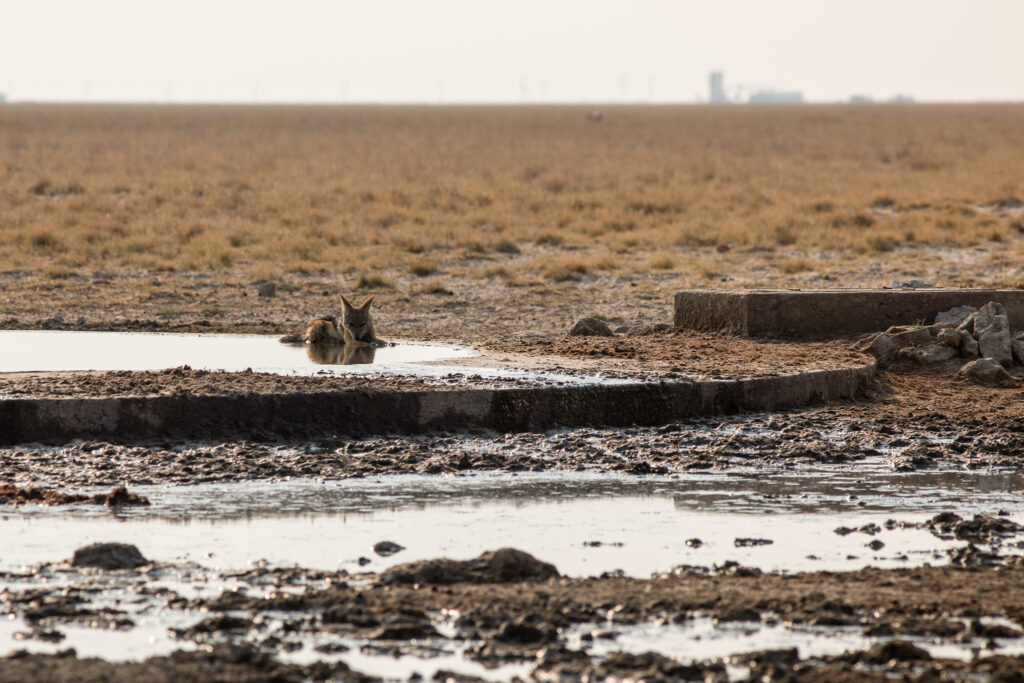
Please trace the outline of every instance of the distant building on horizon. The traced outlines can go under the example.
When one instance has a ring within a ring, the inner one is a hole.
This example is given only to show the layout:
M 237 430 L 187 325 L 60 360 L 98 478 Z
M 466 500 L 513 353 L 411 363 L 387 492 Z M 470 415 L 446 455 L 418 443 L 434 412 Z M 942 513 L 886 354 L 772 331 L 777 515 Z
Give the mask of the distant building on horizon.
M 749 103 L 803 103 L 803 95 L 802 91 L 787 91 L 765 90 L 759 90 L 750 94 Z
M 900 93 L 889 98 L 887 102 L 894 103 L 913 103 L 914 101 L 913 97 L 909 95 Z
M 710 94 L 709 101 L 713 104 L 721 104 L 729 101 L 724 88 L 724 74 L 720 71 L 714 71 L 709 73 L 709 88 Z
M 858 104 L 869 103 L 873 103 L 873 98 L 868 95 L 858 94 L 854 94 L 849 97 L 849 103 Z

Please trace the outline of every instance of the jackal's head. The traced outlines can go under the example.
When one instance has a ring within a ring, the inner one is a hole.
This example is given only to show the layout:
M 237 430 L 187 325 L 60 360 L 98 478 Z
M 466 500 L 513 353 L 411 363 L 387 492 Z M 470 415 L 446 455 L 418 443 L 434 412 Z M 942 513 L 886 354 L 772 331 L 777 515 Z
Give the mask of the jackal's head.
M 368 342 L 376 340 L 372 317 L 369 309 L 374 297 L 370 295 L 359 307 L 353 305 L 346 297 L 342 295 L 343 309 L 342 326 L 348 330 L 354 340 Z

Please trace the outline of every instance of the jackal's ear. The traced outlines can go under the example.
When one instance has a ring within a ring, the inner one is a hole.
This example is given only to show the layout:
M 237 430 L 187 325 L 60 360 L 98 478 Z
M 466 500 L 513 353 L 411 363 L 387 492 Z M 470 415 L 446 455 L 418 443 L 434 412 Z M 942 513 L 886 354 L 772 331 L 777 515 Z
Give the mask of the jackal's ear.
M 345 310 L 350 311 L 356 310 L 356 307 L 343 295 L 341 295 L 342 302 Z
M 359 308 L 359 310 L 367 310 L 370 306 L 374 299 L 374 295 L 370 295 L 363 303 Z

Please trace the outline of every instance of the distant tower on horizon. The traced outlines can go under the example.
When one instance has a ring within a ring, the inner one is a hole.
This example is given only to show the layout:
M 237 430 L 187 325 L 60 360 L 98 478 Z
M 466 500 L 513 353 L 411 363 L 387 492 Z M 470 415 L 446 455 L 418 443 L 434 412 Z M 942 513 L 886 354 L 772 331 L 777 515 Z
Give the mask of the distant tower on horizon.
M 714 71 L 709 73 L 709 79 L 710 103 L 715 104 L 727 103 L 728 101 L 724 88 L 724 76 L 722 71 Z

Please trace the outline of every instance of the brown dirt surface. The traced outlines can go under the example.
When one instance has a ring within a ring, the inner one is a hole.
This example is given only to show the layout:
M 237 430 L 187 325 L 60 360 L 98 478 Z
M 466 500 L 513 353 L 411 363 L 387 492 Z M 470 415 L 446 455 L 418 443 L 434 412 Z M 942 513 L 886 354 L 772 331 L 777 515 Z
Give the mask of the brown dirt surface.
M 104 505 L 108 507 L 114 507 L 126 505 L 137 505 L 148 506 L 151 502 L 146 498 L 130 492 L 123 486 L 117 487 L 108 493 L 89 494 L 73 494 L 55 490 L 42 489 L 37 487 L 27 488 L 19 488 L 10 484 L 0 484 L 0 505 L 23 505 L 27 504 L 56 505 L 69 505 L 86 503 Z
M 0 374 L 0 396 L 28 398 L 141 396 L 273 394 L 295 392 L 327 392 L 347 390 L 378 390 L 397 391 L 426 388 L 425 382 L 407 378 L 375 378 L 371 381 L 357 377 L 295 377 L 246 372 L 212 372 L 181 367 L 159 371 L 141 372 L 118 371 L 110 372 L 12 373 Z M 430 388 L 444 390 L 444 384 Z

